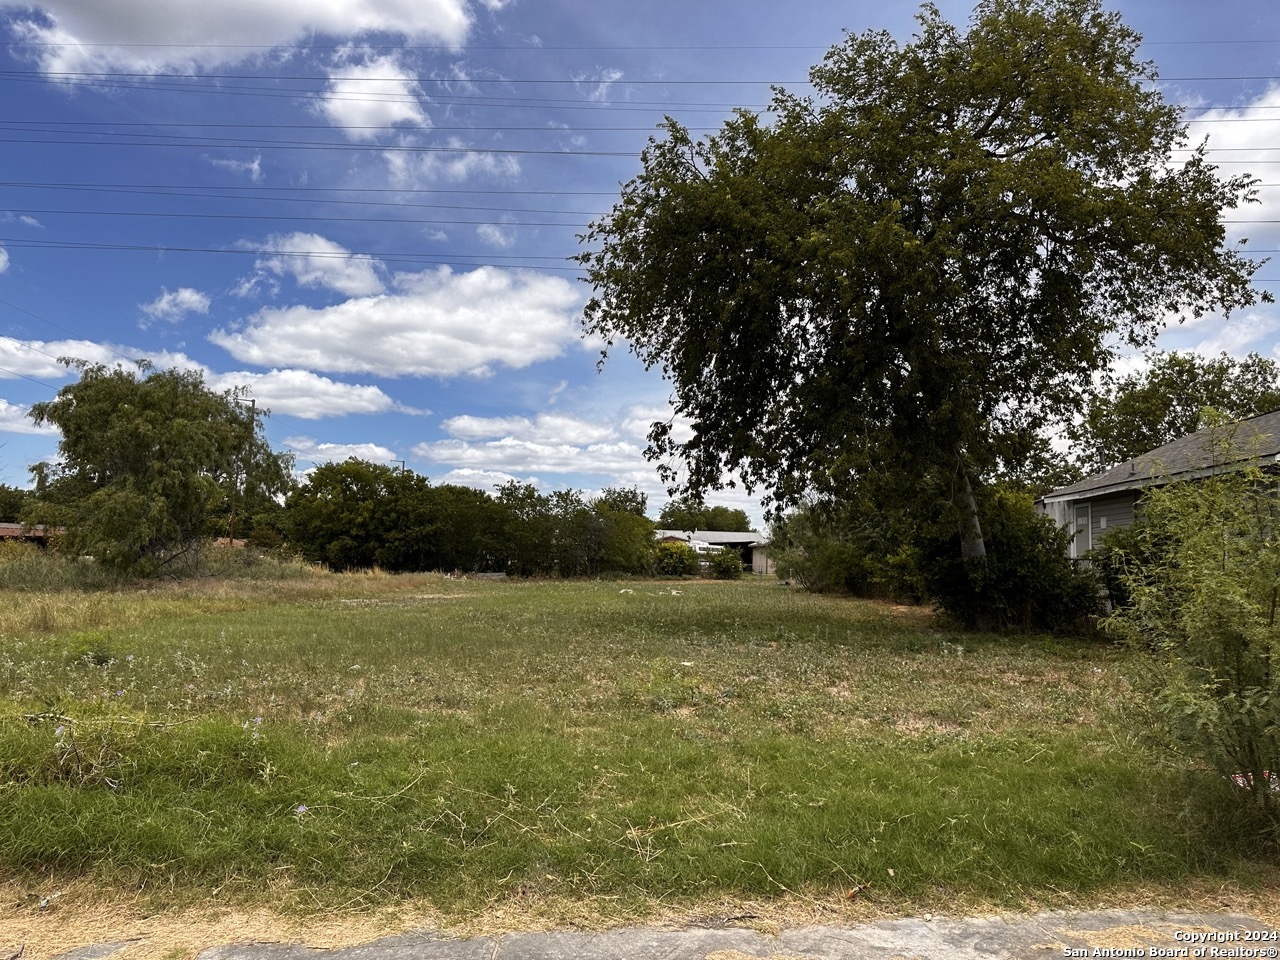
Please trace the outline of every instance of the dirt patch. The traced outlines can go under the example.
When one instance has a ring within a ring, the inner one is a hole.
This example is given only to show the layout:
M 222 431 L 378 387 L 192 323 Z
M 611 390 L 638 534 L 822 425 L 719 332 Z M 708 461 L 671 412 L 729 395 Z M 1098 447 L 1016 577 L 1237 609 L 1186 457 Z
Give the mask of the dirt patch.
M 46 960 L 73 949 L 99 943 L 131 942 L 115 956 L 122 960 L 193 960 L 200 951 L 215 945 L 292 942 L 327 948 L 357 945 L 409 929 L 434 926 L 433 917 L 423 914 L 414 915 L 402 910 L 339 914 L 334 916 L 307 918 L 286 917 L 268 910 L 187 910 L 150 914 L 137 905 L 95 901 L 89 897 L 68 891 L 41 910 L 38 906 L 7 906 L 0 910 L 0 956 L 7 957 L 22 948 L 22 960 Z M 12 904 L 12 897 L 5 895 L 5 903 Z
M 474 596 L 469 593 L 440 593 L 436 594 L 419 594 L 399 596 L 387 598 L 347 598 L 339 599 L 338 603 L 351 606 L 380 606 L 403 607 L 431 601 L 459 599 Z
M 924 735 L 943 736 L 954 736 L 964 734 L 964 728 L 958 724 L 936 718 L 913 716 L 908 716 L 893 722 L 892 726 L 894 730 L 901 734 L 918 736 Z

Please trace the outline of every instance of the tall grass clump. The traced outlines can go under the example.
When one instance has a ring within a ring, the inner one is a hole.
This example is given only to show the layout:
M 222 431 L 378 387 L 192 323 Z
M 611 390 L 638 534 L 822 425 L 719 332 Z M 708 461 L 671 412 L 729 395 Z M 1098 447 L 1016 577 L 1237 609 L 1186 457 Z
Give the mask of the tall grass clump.
M 30 543 L 14 541 L 0 541 L 0 589 L 33 592 L 53 592 L 67 590 L 86 590 L 106 588 L 117 585 L 120 581 L 118 575 L 104 569 L 90 559 L 70 557 L 59 552 L 54 545 L 45 549 Z

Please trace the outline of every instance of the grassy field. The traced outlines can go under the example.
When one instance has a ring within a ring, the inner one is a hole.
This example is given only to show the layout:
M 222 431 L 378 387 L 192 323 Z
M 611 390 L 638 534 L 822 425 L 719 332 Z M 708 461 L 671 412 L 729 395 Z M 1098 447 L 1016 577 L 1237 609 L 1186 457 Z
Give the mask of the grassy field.
M 221 903 L 329 911 L 422 901 L 457 919 L 515 907 L 537 916 L 565 904 L 601 919 L 642 917 L 661 907 L 785 896 L 841 904 L 862 883 L 861 900 L 893 910 L 1072 905 L 1198 889 L 1273 890 L 1277 874 L 1244 827 L 1223 813 L 1230 786 L 1198 773 L 1166 747 L 1133 693 L 1133 656 L 1103 643 L 950 634 L 924 610 L 804 595 L 771 581 L 658 583 L 468 581 L 432 576 L 318 576 L 274 582 L 205 582 L 109 592 L 7 592 L 0 625 L 0 879 L 35 896 L 75 881 L 168 905 Z

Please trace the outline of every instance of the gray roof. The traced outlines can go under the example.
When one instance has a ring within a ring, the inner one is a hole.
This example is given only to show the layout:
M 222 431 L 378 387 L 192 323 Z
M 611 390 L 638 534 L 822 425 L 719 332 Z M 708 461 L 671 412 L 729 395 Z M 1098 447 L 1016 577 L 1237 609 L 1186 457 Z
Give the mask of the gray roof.
M 659 529 L 655 531 L 655 538 L 662 539 L 667 537 L 687 540 L 698 540 L 715 545 L 738 544 L 763 544 L 767 539 L 764 534 L 757 531 L 745 532 L 711 531 L 698 530 L 692 531 L 664 529 Z
M 1204 429 L 1175 440 L 1129 461 L 1068 486 L 1053 491 L 1045 495 L 1044 501 L 1073 500 L 1143 487 L 1154 481 L 1212 472 L 1223 465 L 1250 460 L 1275 460 L 1280 454 L 1280 409 L 1224 427 Z M 1219 445 L 1229 440 L 1229 446 L 1224 449 Z

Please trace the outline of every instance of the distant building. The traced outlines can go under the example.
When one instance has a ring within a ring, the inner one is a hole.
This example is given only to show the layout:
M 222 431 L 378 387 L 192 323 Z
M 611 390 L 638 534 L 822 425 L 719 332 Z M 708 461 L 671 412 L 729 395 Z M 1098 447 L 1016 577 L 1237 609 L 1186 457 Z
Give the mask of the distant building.
M 657 529 L 654 537 L 663 542 L 683 542 L 700 554 L 726 549 L 737 550 L 742 558 L 744 566 L 750 568 L 753 573 L 763 575 L 775 573 L 775 567 L 768 554 L 768 538 L 758 531 L 740 532 L 696 530 L 690 531 Z
M 47 528 L 43 525 L 25 526 L 21 523 L 9 522 L 2 522 L 0 526 L 0 540 L 23 540 L 37 543 L 42 546 L 47 545 L 48 540 L 51 535 L 61 535 L 64 531 L 60 528 Z

